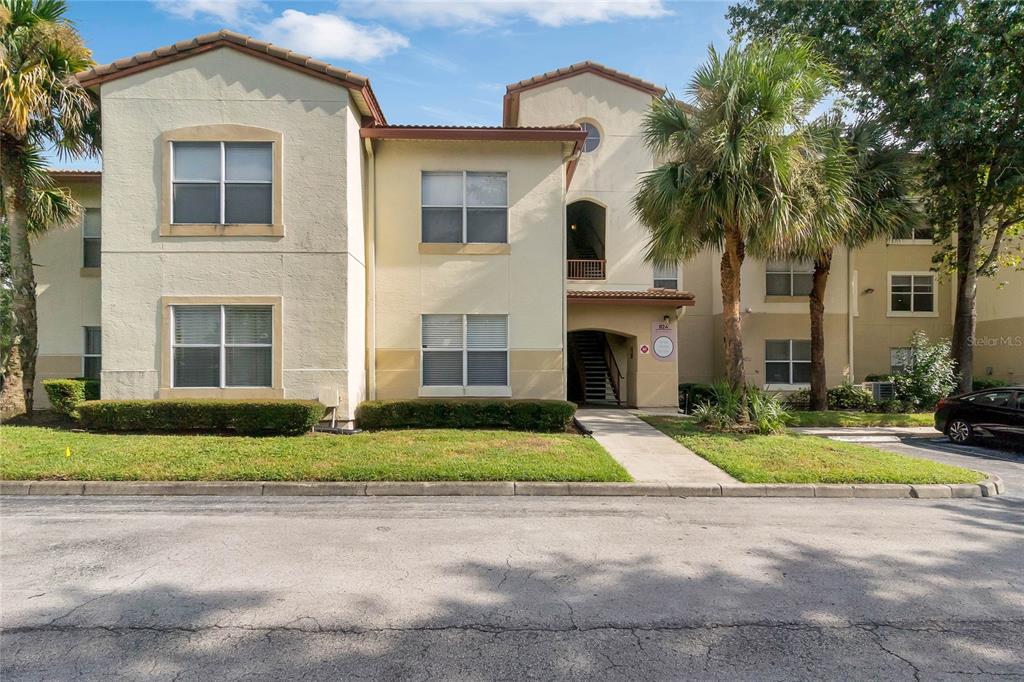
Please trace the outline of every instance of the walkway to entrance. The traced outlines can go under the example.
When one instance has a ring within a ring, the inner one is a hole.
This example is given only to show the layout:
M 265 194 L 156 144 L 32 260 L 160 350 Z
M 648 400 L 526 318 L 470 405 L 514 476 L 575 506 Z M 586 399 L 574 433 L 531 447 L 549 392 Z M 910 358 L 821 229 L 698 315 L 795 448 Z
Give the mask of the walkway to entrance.
M 629 412 L 619 409 L 604 409 L 580 409 L 576 416 L 585 427 L 593 432 L 593 436 L 630 474 L 638 482 L 661 482 L 685 484 L 737 483 L 735 479 Z

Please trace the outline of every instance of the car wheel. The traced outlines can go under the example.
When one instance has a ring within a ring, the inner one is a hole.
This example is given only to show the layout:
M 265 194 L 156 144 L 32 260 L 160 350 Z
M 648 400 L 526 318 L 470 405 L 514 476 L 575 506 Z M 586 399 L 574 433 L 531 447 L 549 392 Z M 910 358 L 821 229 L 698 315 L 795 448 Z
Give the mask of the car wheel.
M 960 419 L 954 419 L 949 425 L 947 434 L 951 441 L 955 443 L 962 444 L 968 443 L 974 438 L 973 430 L 970 424 Z

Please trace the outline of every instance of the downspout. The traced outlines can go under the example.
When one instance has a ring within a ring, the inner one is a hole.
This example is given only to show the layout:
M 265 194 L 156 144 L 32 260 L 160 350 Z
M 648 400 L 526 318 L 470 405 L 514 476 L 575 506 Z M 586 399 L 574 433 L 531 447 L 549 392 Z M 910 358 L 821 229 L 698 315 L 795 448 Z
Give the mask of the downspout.
M 846 260 L 848 284 L 847 288 L 848 348 L 848 360 L 849 382 L 854 384 L 856 375 L 854 369 L 854 305 L 856 293 L 854 290 L 855 284 L 855 280 L 853 267 L 852 248 L 846 247 Z
M 368 400 L 376 400 L 376 340 L 375 327 L 376 309 L 375 280 L 376 215 L 375 206 L 375 186 L 376 182 L 375 159 L 372 139 L 366 138 L 364 142 L 368 160 L 367 183 L 367 205 L 364 238 L 365 242 L 366 280 L 367 304 L 366 309 L 366 363 Z

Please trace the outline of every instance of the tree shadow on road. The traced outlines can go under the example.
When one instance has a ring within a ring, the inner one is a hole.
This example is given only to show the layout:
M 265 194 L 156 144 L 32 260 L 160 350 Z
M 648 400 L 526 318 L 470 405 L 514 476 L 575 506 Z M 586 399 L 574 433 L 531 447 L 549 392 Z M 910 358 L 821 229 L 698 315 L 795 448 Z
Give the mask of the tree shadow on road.
M 410 574 L 413 589 L 448 595 L 406 611 L 393 590 L 355 596 L 338 584 L 337 597 L 311 613 L 288 612 L 286 593 L 255 590 L 188 590 L 173 584 L 139 584 L 107 594 L 69 587 L 62 595 L 76 606 L 56 614 L 46 608 L 18 617 L 19 626 L 4 630 L 3 680 L 111 677 L 117 679 L 681 679 L 784 679 L 791 678 L 912 679 L 962 675 L 1024 675 L 1024 600 L 1022 596 L 1024 504 L 996 499 L 940 507 L 958 524 L 954 543 L 902 552 L 848 549 L 841 535 L 829 549 L 800 542 L 755 544 L 730 564 L 707 556 L 688 558 L 685 541 L 670 564 L 663 556 L 641 552 L 622 560 L 586 559 L 563 551 L 531 557 L 512 549 L 506 557 L 472 561 L 450 560 L 443 568 L 457 589 L 439 591 Z

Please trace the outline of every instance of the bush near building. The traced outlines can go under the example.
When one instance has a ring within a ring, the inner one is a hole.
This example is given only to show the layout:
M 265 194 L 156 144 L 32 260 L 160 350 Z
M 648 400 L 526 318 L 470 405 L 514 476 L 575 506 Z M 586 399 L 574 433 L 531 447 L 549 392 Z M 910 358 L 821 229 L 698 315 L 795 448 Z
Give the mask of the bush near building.
M 77 421 L 79 417 L 78 408 L 79 404 L 85 401 L 98 399 L 100 394 L 100 385 L 98 381 L 79 377 L 80 378 L 49 379 L 42 382 L 53 411 L 64 417 Z
M 576 410 L 576 405 L 567 401 L 553 400 L 501 399 L 413 399 L 398 400 L 366 401 L 359 405 L 356 412 L 356 422 L 359 428 L 369 430 L 416 428 L 444 428 L 467 429 L 494 428 L 546 432 L 557 432 L 566 430 Z
M 78 405 L 79 420 L 86 429 L 104 432 L 188 432 L 233 433 L 243 435 L 300 435 L 309 431 L 324 416 L 325 408 L 320 402 L 309 400 L 263 400 L 163 399 L 159 400 L 107 400 L 87 401 Z

